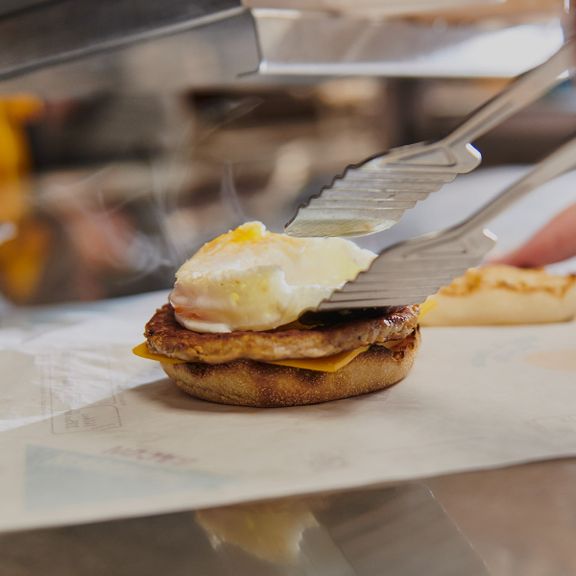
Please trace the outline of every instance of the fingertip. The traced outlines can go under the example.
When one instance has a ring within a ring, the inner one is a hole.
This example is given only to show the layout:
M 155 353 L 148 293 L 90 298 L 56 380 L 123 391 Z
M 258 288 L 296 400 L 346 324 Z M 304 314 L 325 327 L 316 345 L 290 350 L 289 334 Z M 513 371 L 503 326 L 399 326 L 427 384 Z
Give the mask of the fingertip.
M 483 265 L 505 265 L 512 266 L 520 268 L 530 268 L 535 267 L 535 263 L 524 257 L 522 257 L 522 254 L 514 252 L 514 253 L 507 254 L 497 257 L 489 259 Z

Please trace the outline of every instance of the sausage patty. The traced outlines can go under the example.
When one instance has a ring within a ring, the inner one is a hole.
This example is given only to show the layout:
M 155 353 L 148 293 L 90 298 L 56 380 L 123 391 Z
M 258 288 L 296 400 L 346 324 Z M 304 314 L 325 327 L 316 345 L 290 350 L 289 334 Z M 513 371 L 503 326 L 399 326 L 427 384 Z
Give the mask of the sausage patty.
M 287 359 L 324 357 L 363 346 L 401 340 L 414 331 L 418 320 L 418 306 L 409 306 L 392 309 L 383 309 L 356 311 L 345 314 L 318 314 L 301 319 L 310 325 L 287 326 L 265 331 L 238 331 L 227 333 L 199 333 L 184 328 L 176 321 L 173 308 L 169 303 L 156 311 L 145 327 L 148 351 L 191 362 L 201 362 L 216 364 L 242 359 L 269 361 Z

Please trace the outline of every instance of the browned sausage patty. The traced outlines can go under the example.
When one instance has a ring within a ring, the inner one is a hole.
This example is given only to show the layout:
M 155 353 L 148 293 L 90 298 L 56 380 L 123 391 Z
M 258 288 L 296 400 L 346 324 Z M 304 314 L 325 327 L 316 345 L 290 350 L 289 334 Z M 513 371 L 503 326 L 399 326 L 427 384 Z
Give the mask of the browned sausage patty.
M 362 346 L 404 339 L 416 329 L 418 318 L 416 305 L 388 310 L 374 310 L 345 315 L 318 316 L 317 320 L 324 323 L 303 329 L 284 327 L 266 331 L 238 331 L 227 333 L 199 333 L 184 328 L 176 321 L 171 304 L 166 304 L 156 312 L 146 325 L 145 334 L 150 352 L 191 362 L 201 362 L 216 364 L 242 359 L 269 361 L 291 358 L 314 358 L 323 357 Z

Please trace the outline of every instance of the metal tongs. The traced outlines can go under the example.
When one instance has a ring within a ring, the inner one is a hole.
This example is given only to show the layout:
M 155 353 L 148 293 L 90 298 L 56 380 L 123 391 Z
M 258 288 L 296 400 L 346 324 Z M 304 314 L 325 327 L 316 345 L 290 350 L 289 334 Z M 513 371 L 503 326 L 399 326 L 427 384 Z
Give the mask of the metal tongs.
M 480 164 L 481 156 L 471 143 L 535 100 L 561 81 L 565 73 L 573 70 L 576 51 L 576 38 L 572 38 L 546 62 L 514 80 L 506 89 L 475 112 L 451 134 L 438 142 L 420 143 L 393 149 L 386 154 L 374 157 L 361 164 L 349 167 L 341 177 L 336 177 L 332 183 L 299 209 L 296 215 L 286 226 L 286 233 L 296 236 L 362 236 L 384 230 L 396 224 L 405 212 L 460 174 L 470 172 Z
M 435 292 L 471 267 L 479 265 L 496 241 L 495 235 L 484 228 L 485 224 L 532 191 L 549 181 L 576 167 L 576 137 L 539 163 L 526 175 L 508 187 L 495 198 L 463 222 L 450 228 L 398 243 L 382 251 L 372 263 L 370 268 L 345 285 L 320 304 L 317 310 L 328 310 L 406 305 L 420 303 Z

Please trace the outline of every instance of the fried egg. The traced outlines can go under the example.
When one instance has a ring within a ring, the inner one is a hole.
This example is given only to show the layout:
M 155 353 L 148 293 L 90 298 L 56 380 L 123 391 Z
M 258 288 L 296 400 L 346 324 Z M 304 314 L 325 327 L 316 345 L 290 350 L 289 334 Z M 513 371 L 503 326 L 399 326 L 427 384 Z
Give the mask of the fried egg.
M 240 330 L 266 330 L 276 328 L 294 321 L 305 311 L 314 309 L 334 291 L 368 267 L 376 255 L 372 252 L 359 247 L 351 241 L 340 238 L 298 238 L 268 231 L 261 222 L 249 222 L 207 243 L 177 271 L 175 285 L 170 297 L 177 321 L 187 329 L 199 332 L 230 332 Z

